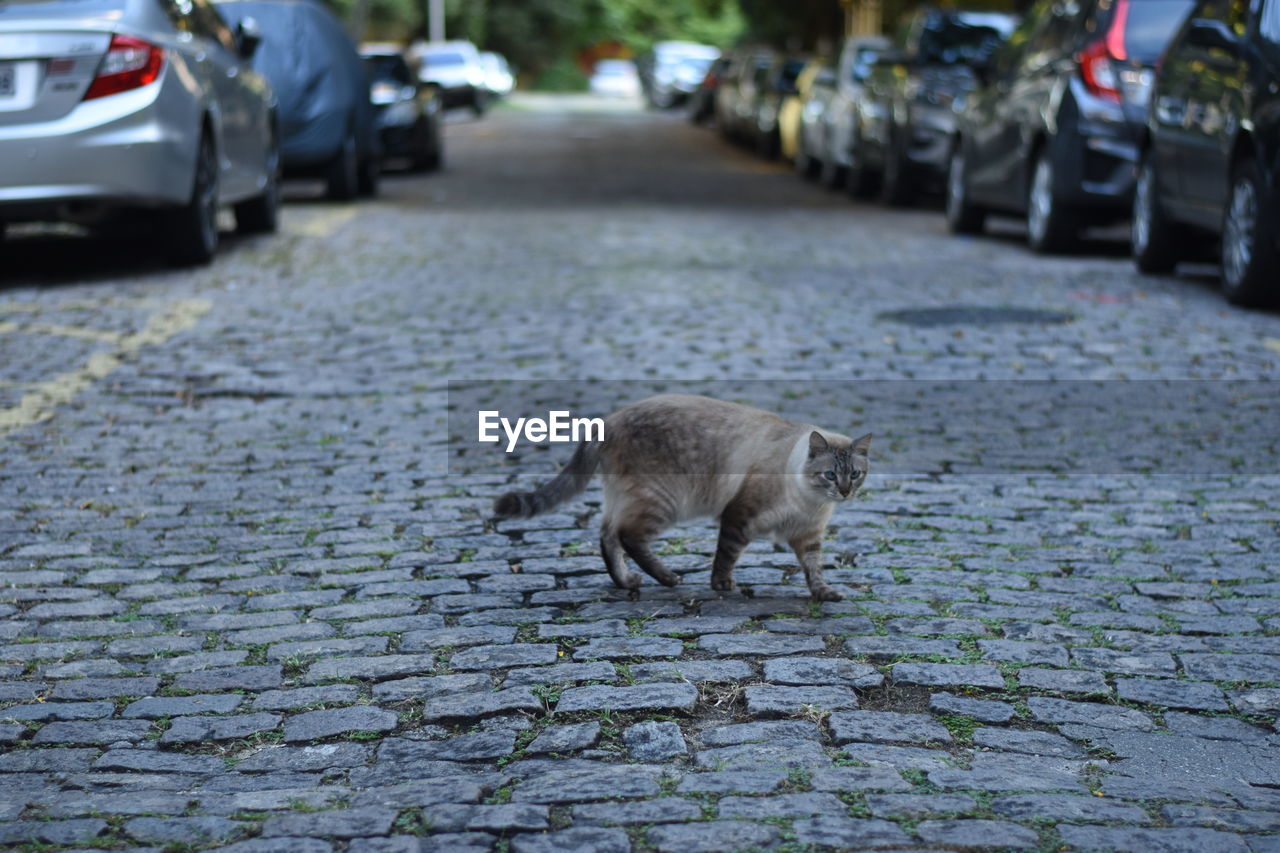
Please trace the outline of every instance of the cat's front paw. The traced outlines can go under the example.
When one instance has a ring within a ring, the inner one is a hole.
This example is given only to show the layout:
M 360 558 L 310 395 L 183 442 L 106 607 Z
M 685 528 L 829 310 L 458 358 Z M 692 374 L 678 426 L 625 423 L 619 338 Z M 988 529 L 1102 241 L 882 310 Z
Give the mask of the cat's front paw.
M 736 585 L 731 577 L 719 577 L 713 576 L 710 585 L 713 590 L 725 592 L 736 590 Z
M 811 591 L 813 597 L 816 601 L 833 602 L 843 600 L 844 596 L 840 592 L 829 586 L 823 586 L 812 590 Z

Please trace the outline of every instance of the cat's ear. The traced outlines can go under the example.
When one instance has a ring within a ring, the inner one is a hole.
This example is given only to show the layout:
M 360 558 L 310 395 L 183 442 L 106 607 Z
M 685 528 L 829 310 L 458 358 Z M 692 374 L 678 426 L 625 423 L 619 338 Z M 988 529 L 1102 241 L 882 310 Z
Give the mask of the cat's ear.
M 826 439 L 816 430 L 811 432 L 809 439 L 809 458 L 812 459 L 823 453 L 828 452 L 830 447 Z
M 872 438 L 872 434 L 869 433 L 853 441 L 852 448 L 854 454 L 860 456 L 867 456 Z

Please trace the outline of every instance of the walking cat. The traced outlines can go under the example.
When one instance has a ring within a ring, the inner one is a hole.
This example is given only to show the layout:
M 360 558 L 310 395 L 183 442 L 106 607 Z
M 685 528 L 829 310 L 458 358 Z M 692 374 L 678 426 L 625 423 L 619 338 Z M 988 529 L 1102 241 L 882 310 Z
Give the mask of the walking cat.
M 762 535 L 790 545 L 803 569 L 810 592 L 817 601 L 837 601 L 843 597 L 822 578 L 821 543 L 835 505 L 853 497 L 867 479 L 870 433 L 855 440 L 806 424 L 792 422 L 766 411 L 706 397 L 670 394 L 652 397 L 622 408 L 605 418 L 604 441 L 580 443 L 570 461 L 556 477 L 533 491 L 504 493 L 493 502 L 497 519 L 526 518 L 545 512 L 583 491 L 599 466 L 603 474 L 605 503 L 599 543 L 609 575 L 618 587 L 636 591 L 642 578 L 625 568 L 623 552 L 658 582 L 671 587 L 681 582 L 650 549 L 650 540 L 671 525 L 707 515 L 721 522 L 710 585 L 717 590 L 734 590 L 733 569 L 749 541 Z

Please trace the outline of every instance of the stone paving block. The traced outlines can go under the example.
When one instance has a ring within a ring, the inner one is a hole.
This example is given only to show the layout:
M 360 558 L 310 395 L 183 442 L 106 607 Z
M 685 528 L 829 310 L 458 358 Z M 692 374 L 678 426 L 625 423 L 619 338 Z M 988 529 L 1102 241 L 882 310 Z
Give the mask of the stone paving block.
M 26 705 L 14 705 L 0 710 L 0 719 L 28 721 L 73 720 L 84 720 L 99 719 L 111 716 L 115 709 L 114 704 L 108 701 L 100 702 L 55 702 Z
M 715 682 L 719 683 L 744 681 L 754 677 L 754 671 L 749 663 L 738 660 L 680 660 L 667 662 L 630 664 L 629 669 L 632 677 L 638 682 L 669 681 L 685 681 L 693 683 Z
M 628 727 L 623 733 L 623 741 L 627 748 L 628 756 L 631 760 L 643 762 L 656 762 L 670 759 L 688 753 L 688 747 L 678 725 L 672 722 L 662 722 L 646 721 Z
M 545 753 L 562 753 L 589 748 L 597 742 L 600 732 L 600 725 L 597 721 L 547 727 L 525 748 L 530 754 Z
M 590 639 L 587 643 L 575 650 L 573 656 L 575 660 L 582 661 L 598 659 L 615 660 L 622 660 L 634 658 L 663 658 L 678 657 L 683 651 L 683 644 L 678 639 L 653 637 L 609 637 Z
M 864 790 L 908 790 L 911 786 L 896 770 L 886 767 L 837 766 L 815 770 L 811 775 L 810 783 L 815 790 L 840 792 Z
M 256 710 L 270 711 L 277 710 L 288 710 L 320 704 L 353 704 L 358 698 L 358 690 L 354 685 L 337 684 L 324 686 L 268 691 L 260 694 L 253 699 L 252 707 Z M 374 697 L 377 697 L 376 688 L 385 685 L 376 685 Z
M 243 697 L 238 694 L 199 694 L 190 696 L 162 697 L 149 696 L 131 703 L 122 711 L 122 716 L 128 718 L 155 718 L 191 715 L 206 713 L 215 714 L 228 714 L 234 712 L 239 705 Z
M 1057 828 L 1062 841 L 1073 849 L 1084 851 L 1105 851 L 1117 853 L 1249 853 L 1249 849 L 1240 836 L 1209 829 L 1175 828 L 1166 829 L 1122 826 L 1112 827 L 1059 824 Z
M 820 742 L 823 738 L 823 734 L 816 723 L 802 720 L 781 720 L 724 725 L 705 730 L 698 735 L 699 739 L 704 746 L 710 747 L 763 742 L 778 739 L 806 739 Z
M 304 680 L 310 683 L 343 678 L 357 678 L 377 681 L 396 677 L 429 673 L 435 669 L 436 662 L 434 654 L 394 654 L 368 658 L 364 657 L 332 658 L 318 661 L 310 665 L 305 673 Z
M 1160 815 L 1163 820 L 1172 826 L 1208 826 L 1213 828 L 1244 832 L 1273 832 L 1280 831 L 1280 812 L 1216 808 L 1205 806 L 1179 805 L 1169 804 L 1161 808 Z
M 395 810 L 373 807 L 337 810 L 310 813 L 281 815 L 269 818 L 262 826 L 262 838 L 305 836 L 345 838 L 387 834 L 397 814 Z
M 353 743 L 331 743 L 309 746 L 276 746 L 264 747 L 237 762 L 234 768 L 240 772 L 278 772 L 285 771 L 302 772 L 327 771 L 336 768 L 360 766 L 367 762 L 372 750 L 369 745 Z
M 116 770 L 149 772 L 184 773 L 202 775 L 209 775 L 224 772 L 227 765 L 218 757 L 206 755 L 189 755 L 145 749 L 112 749 L 101 756 L 92 764 L 93 768 L 99 770 Z
M 159 679 L 146 677 L 136 678 L 82 678 L 59 682 L 54 688 L 51 697 L 60 700 L 73 700 L 98 699 L 131 696 L 143 696 L 153 693 L 159 686 Z
M 555 644 L 539 644 L 513 643 L 508 645 L 471 647 L 456 653 L 450 658 L 450 665 L 453 669 L 462 670 L 491 669 L 555 663 L 558 657 L 558 650 Z
M 1096 703 L 1071 701 L 1046 697 L 1030 697 L 1027 702 L 1033 716 L 1039 721 L 1058 724 L 1071 723 L 1114 729 L 1128 729 L 1140 731 L 1151 731 L 1156 727 L 1148 716 L 1135 710 Z
M 728 850 L 766 849 L 779 838 L 779 830 L 772 825 L 733 820 L 721 820 L 708 823 L 670 824 L 649 829 L 646 834 L 647 841 L 660 853 L 721 853 Z
M 949 753 L 942 750 L 888 745 L 873 743 L 849 743 L 842 747 L 841 752 L 852 760 L 873 766 L 887 766 L 895 768 L 921 770 L 948 769 L 954 766 L 954 762 Z
M 1266 730 L 1237 719 L 1228 717 L 1206 716 L 1175 711 L 1165 713 L 1165 725 L 1173 732 L 1199 738 L 1258 743 L 1270 741 L 1270 733 Z
M 394 738 L 385 740 L 379 750 L 379 760 L 394 763 L 408 764 L 431 761 L 472 761 L 496 759 L 511 754 L 515 747 L 515 733 L 510 730 L 497 730 L 467 733 L 441 740 L 419 741 Z
M 624 830 L 612 828 L 583 826 L 560 830 L 549 833 L 535 835 L 531 834 L 517 835 L 511 840 L 511 849 L 516 853 L 630 853 L 632 843 Z
M 614 682 L 618 678 L 616 670 L 610 663 L 601 661 L 583 664 L 566 663 L 543 667 L 520 668 L 508 670 L 502 684 L 507 687 L 515 687 L 545 684 L 566 684 L 585 681 Z M 633 673 L 639 667 L 632 667 Z
M 394 712 L 371 706 L 353 706 L 346 708 L 309 711 L 287 718 L 284 724 L 284 740 L 289 741 L 313 740 L 347 732 L 366 731 L 390 731 L 395 729 L 399 719 Z
M 1087 758 L 1087 752 L 1068 739 L 1056 734 L 1040 731 L 983 727 L 975 730 L 973 734 L 973 743 L 977 746 L 1035 755 L 1075 758 Z
M 700 819 L 703 811 L 695 801 L 678 797 L 660 797 L 655 799 L 615 803 L 587 803 L 573 806 L 571 814 L 575 825 L 642 825 L 691 821 Z
M 838 658 L 797 657 L 793 658 L 776 658 L 765 660 L 763 664 L 764 679 L 770 683 L 786 685 L 844 685 L 863 688 L 878 687 L 884 682 L 883 676 L 874 667 Z
M 658 780 L 663 774 L 663 768 L 639 764 L 629 765 L 601 765 L 560 770 L 552 769 L 531 775 L 519 782 L 512 795 L 512 801 L 550 804 L 588 802 L 609 799 L 629 799 L 655 796 L 659 791 Z
M 869 794 L 866 798 L 867 805 L 873 815 L 880 817 L 892 816 L 911 817 L 924 817 L 934 815 L 966 814 L 977 809 L 977 801 L 970 796 L 959 794 Z
M 694 756 L 697 766 L 713 770 L 745 770 L 800 767 L 810 769 L 831 765 L 831 759 L 816 742 L 800 739 L 771 741 L 766 743 L 749 743 L 701 750 Z
M 107 830 L 107 822 L 99 818 L 82 818 L 80 819 L 44 821 L 37 820 L 15 821 L 0 824 L 0 843 L 17 846 L 19 844 L 42 843 L 62 846 L 87 845 L 91 844 Z
M 1221 689 L 1214 685 L 1205 683 L 1175 680 L 1128 678 L 1124 679 L 1118 678 L 1115 682 L 1116 693 L 1122 699 L 1149 705 L 1198 710 L 1226 712 L 1230 710 Z
M 423 719 L 430 721 L 452 719 L 470 719 L 508 712 L 540 712 L 545 710 L 543 704 L 527 687 L 517 687 L 489 692 L 478 692 L 431 696 L 424 702 Z
M 1103 677 L 1098 673 L 1090 671 L 1049 669 L 1034 667 L 1026 667 L 1018 670 L 1018 682 L 1020 686 L 1066 694 L 1106 694 L 1110 692 L 1110 688 Z
M 1176 666 L 1172 655 L 1165 652 L 1151 652 L 1139 653 L 1093 648 L 1072 648 L 1071 653 L 1072 660 L 1077 666 L 1102 672 L 1161 677 L 1173 677 L 1176 673 Z
M 750 686 L 745 689 L 747 713 L 754 717 L 769 717 L 792 716 L 799 713 L 815 713 L 832 710 L 858 708 L 858 699 L 851 688 L 840 686 L 779 686 L 767 684 Z
M 718 805 L 720 818 L 743 818 L 757 820 L 773 818 L 801 818 L 819 816 L 844 816 L 848 810 L 845 804 L 831 793 L 808 792 L 762 797 L 727 796 L 719 800 Z
M 1062 794 L 1026 794 L 996 797 L 991 803 L 991 810 L 1000 816 L 1015 820 L 1051 820 L 1083 822 L 1141 824 L 1152 822 L 1150 816 L 1140 806 L 1117 802 L 1104 798 Z
M 280 715 L 262 712 L 224 717 L 206 716 L 173 718 L 169 728 L 161 735 L 160 743 L 192 743 L 208 741 L 234 740 L 273 730 L 279 726 L 281 719 Z
M 821 638 L 790 635 L 762 634 L 703 634 L 698 641 L 698 647 L 718 656 L 759 656 L 790 655 L 824 650 L 825 644 Z
M 490 674 L 483 673 L 464 673 L 436 676 L 416 676 L 377 683 L 371 688 L 372 696 L 376 701 L 390 702 L 416 698 L 428 699 L 432 697 L 453 694 L 466 694 L 487 691 L 493 686 Z
M 226 841 L 242 833 L 247 827 L 243 824 L 218 816 L 197 816 L 193 817 L 170 817 L 166 818 L 144 817 L 135 818 L 125 823 L 124 830 L 130 838 L 143 843 L 164 844 L 206 844 L 210 842 Z
M 504 804 L 472 806 L 465 825 L 469 831 L 507 832 L 513 830 L 544 830 L 549 828 L 549 810 L 547 806 L 528 803 L 508 803 Z
M 516 632 L 515 626 L 482 625 L 470 627 L 444 627 L 431 630 L 408 631 L 403 634 L 400 647 L 404 651 L 418 651 L 451 647 L 462 647 L 480 645 L 512 643 Z
M 565 689 L 555 709 L 559 712 L 603 710 L 619 711 L 632 710 L 692 710 L 698 696 L 696 688 L 686 683 L 656 683 L 642 685 L 615 687 L 597 685 Z
M 50 743 L 67 744 L 109 744 L 121 741 L 136 742 L 143 740 L 151 727 L 151 723 L 144 720 L 97 720 L 90 722 L 77 722 L 73 721 L 48 723 L 40 728 L 31 739 L 31 743 L 35 745 Z
M 1179 660 L 1186 674 L 1191 678 L 1204 681 L 1226 681 L 1251 683 L 1280 681 L 1280 655 L 1250 654 L 1191 654 L 1179 654 Z
M 282 680 L 281 666 L 245 666 L 218 668 L 180 674 L 175 678 L 172 687 L 179 689 L 200 692 L 211 692 L 242 689 L 250 691 L 260 691 L 279 687 Z M 142 691 L 148 693 L 153 691 Z
M 628 626 L 622 619 L 604 619 L 599 621 L 558 624 L 549 624 L 545 623 L 538 625 L 537 633 L 538 639 L 575 638 L 618 637 L 628 635 Z M 652 633 L 663 633 L 663 632 L 650 629 Z
M 1039 838 L 1035 831 L 1011 822 L 987 820 L 966 819 L 962 820 L 926 820 L 917 825 L 916 832 L 921 839 L 927 842 L 965 849 L 989 849 L 993 848 L 1030 849 L 1038 846 Z
M 780 770 L 726 770 L 711 772 L 685 774 L 677 786 L 677 792 L 683 794 L 693 793 L 722 794 L 736 793 L 757 794 L 772 792 L 780 787 L 788 778 L 787 772 Z
M 1004 679 L 995 667 L 980 665 L 960 665 L 925 663 L 898 663 L 893 666 L 891 673 L 892 680 L 896 683 L 943 687 L 981 687 L 999 689 L 1004 688 Z
M 909 849 L 912 843 L 906 833 L 895 824 L 887 820 L 855 819 L 842 816 L 827 816 L 793 821 L 791 828 L 797 843 L 837 849 L 858 850 L 893 848 Z
M 999 661 L 1064 666 L 1068 663 L 1068 653 L 1066 648 L 1053 644 L 1008 640 L 979 640 L 978 645 L 984 659 Z
M 981 700 L 942 691 L 930 695 L 929 710 L 936 714 L 950 714 L 971 717 L 981 722 L 994 723 L 1001 723 L 1009 721 L 1015 713 L 1015 709 L 1007 703 L 995 700 Z
M 845 744 L 853 742 L 893 743 L 950 743 L 952 739 L 948 731 L 927 714 L 911 714 L 877 711 L 841 711 L 830 715 L 828 722 L 836 743 Z
M 907 637 L 894 637 L 868 636 L 847 639 L 844 644 L 846 654 L 856 659 L 864 658 L 874 663 L 889 663 L 910 655 L 929 656 L 939 656 L 949 658 L 961 658 L 963 654 L 954 640 L 930 640 Z

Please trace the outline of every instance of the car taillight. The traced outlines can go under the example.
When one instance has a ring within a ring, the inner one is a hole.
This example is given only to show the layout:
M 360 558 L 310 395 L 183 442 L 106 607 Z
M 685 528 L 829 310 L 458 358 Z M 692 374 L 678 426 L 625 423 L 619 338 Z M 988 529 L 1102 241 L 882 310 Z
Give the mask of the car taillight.
M 108 49 L 99 66 L 97 75 L 83 97 L 88 100 L 115 94 L 148 85 L 158 78 L 163 65 L 164 55 L 163 48 L 133 37 L 117 34 L 112 37 Z
M 1130 0 L 1116 0 L 1115 9 L 1109 27 L 1102 38 L 1092 43 L 1077 55 L 1082 80 L 1087 88 L 1093 95 L 1119 103 L 1121 99 L 1120 80 L 1114 63 L 1128 59 L 1124 36 Z

